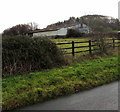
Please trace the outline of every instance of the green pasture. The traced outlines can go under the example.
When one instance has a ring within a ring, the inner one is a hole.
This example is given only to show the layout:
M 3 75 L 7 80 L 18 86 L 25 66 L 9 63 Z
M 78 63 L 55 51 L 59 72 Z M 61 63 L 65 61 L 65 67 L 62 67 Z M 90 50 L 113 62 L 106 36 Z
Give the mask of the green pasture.
M 72 41 L 77 42 L 82 42 L 92 40 L 89 38 L 85 38 L 81 37 L 83 38 L 73 38 L 65 39 L 67 38 L 63 39 L 51 39 L 53 42 L 58 43 L 71 43 L 71 44 L 68 44 L 56 45 L 60 48 L 67 48 L 72 47 L 72 45 Z M 89 50 L 89 47 L 85 47 L 83 48 L 75 48 L 75 52 L 77 52 L 82 51 Z M 88 41 L 87 43 L 75 43 L 75 47 L 84 46 L 88 46 L 89 45 Z M 72 49 L 61 49 L 64 51 L 68 53 L 71 53 L 72 51 Z M 115 40 L 115 45 L 118 46 L 118 43 L 116 43 L 120 41 L 119 40 Z M 112 43 L 114 41 L 110 40 L 105 41 L 108 43 Z M 88 54 L 88 52 L 81 52 L 83 53 L 79 53 L 82 54 Z M 94 42 L 92 42 L 92 45 L 94 45 Z M 110 39 L 112 38 L 108 38 L 106 39 Z M 93 46 L 92 49 L 94 49 Z
M 69 39 L 52 39 L 53 42 L 58 43 L 71 43 L 71 44 L 68 44 L 58 45 L 59 48 L 67 48 L 72 47 L 72 43 L 72 41 L 77 42 L 81 42 L 91 40 L 88 38 L 71 38 Z M 90 44 L 86 43 L 75 43 L 75 46 L 73 47 L 83 46 L 87 46 Z M 89 50 L 89 48 L 87 47 L 83 48 L 75 48 L 75 52 L 87 50 Z M 71 53 L 72 51 L 72 49 L 65 49 L 62 51 L 68 52 L 66 53 Z

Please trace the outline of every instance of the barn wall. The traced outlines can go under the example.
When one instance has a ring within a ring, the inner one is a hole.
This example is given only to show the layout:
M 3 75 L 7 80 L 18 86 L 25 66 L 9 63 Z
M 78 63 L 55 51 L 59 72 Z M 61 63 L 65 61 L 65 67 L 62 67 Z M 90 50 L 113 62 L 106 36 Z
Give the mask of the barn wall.
M 34 33 L 33 36 L 53 36 L 57 35 L 57 31 L 48 31 L 46 32 L 42 32 Z
M 67 33 L 67 28 L 61 28 L 61 29 L 57 31 L 57 35 L 61 36 L 65 36 Z
M 33 33 L 33 37 L 41 36 L 41 37 L 45 36 L 49 37 L 62 36 L 66 36 L 68 29 L 76 29 L 83 33 L 90 33 L 90 30 L 88 26 L 84 24 L 80 25 L 82 24 L 79 24 L 77 25 L 65 28 L 62 28 L 58 30 L 54 31 L 47 31 L 41 32 Z

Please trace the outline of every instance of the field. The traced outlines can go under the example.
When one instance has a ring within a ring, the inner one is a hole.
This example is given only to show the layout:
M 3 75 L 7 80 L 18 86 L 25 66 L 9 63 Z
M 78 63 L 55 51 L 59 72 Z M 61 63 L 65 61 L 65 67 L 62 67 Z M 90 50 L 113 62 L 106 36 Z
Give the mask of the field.
M 72 41 L 76 42 L 80 42 L 87 41 L 90 39 L 88 38 L 71 38 L 69 39 L 51 39 L 53 42 L 58 43 L 72 43 Z M 75 47 L 82 46 L 87 46 L 90 44 L 86 43 L 75 43 Z M 62 45 L 58 45 L 59 48 L 67 48 L 72 46 L 72 44 L 66 44 Z M 74 50 L 76 51 L 74 52 L 80 51 L 87 50 L 90 48 L 78 48 Z M 63 51 L 67 51 L 65 52 L 69 53 L 73 51 L 70 49 L 66 49 Z
M 64 42 L 62 43 L 67 42 L 75 41 L 76 42 L 81 41 L 85 41 L 89 40 L 89 38 L 85 38 L 81 37 L 83 38 L 70 38 L 58 39 L 50 39 L 53 41 L 57 43 L 61 43 Z
M 47 70 L 41 72 L 37 72 L 11 77 L 5 78 L 2 80 L 3 94 L 3 99 L 2 106 L 3 104 L 3 109 L 8 110 L 14 109 L 23 106 L 33 104 L 38 102 L 42 102 L 49 99 L 58 97 L 59 96 L 67 95 L 73 93 L 88 89 L 107 83 L 117 80 L 118 80 L 118 76 L 120 75 L 118 72 L 118 57 L 116 56 L 107 56 L 109 57 L 100 58 L 92 60 L 86 61 L 84 61 L 80 63 L 74 63 L 70 66 L 64 66 L 60 68 Z
M 53 42 L 58 43 L 71 43 L 71 44 L 66 44 L 56 45 L 60 48 L 67 48 L 72 47 L 72 43 L 72 41 L 77 42 L 84 42 L 86 43 L 76 43 L 75 42 L 74 47 L 87 46 L 89 46 L 89 42 L 86 42 L 87 41 L 92 40 L 89 38 L 85 38 L 81 37 L 83 38 L 73 38 L 65 39 L 67 38 L 63 39 L 51 39 Z M 89 47 L 84 47 L 80 48 L 76 48 L 74 49 L 76 53 L 77 52 L 82 51 L 89 50 Z M 112 38 L 106 38 L 109 40 L 106 41 L 106 45 L 110 43 L 114 43 L 113 42 Z M 67 53 L 70 53 L 71 55 L 72 49 L 61 49 Z M 115 46 L 118 46 L 118 42 L 120 42 L 118 40 L 114 40 L 115 44 Z M 81 55 L 85 54 L 88 54 L 88 52 L 82 52 L 78 54 L 83 54 Z M 95 45 L 95 43 L 93 42 L 91 42 L 91 45 Z M 91 47 L 92 51 L 95 47 Z

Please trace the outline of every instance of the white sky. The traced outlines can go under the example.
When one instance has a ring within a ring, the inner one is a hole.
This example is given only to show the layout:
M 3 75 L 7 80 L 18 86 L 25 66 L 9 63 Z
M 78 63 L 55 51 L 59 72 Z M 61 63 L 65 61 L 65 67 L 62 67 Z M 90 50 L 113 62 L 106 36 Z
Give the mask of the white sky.
M 118 18 L 118 3 L 120 0 L 0 0 L 0 15 L 1 13 L 0 22 L 0 33 L 4 30 L 10 27 L 14 26 L 18 24 L 22 24 L 31 22 L 35 22 L 39 24 L 40 28 L 46 27 L 48 25 L 56 22 L 65 20 L 70 19 L 68 18 L 72 16 L 76 17 L 80 17 L 84 15 L 91 14 L 98 14 L 102 15 L 111 16 L 115 18 Z

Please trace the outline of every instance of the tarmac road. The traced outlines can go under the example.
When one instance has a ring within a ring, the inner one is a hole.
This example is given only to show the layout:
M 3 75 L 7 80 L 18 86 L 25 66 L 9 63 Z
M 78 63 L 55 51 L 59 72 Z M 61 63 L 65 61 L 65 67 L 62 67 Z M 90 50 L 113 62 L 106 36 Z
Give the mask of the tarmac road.
M 35 105 L 25 107 L 20 109 L 21 110 L 118 110 L 118 82 L 114 82 L 109 84 L 101 86 L 100 86 L 96 88 L 86 91 L 80 92 L 76 94 L 71 95 L 62 97 L 59 97 L 59 98 L 44 102 L 45 103 L 33 104 Z

